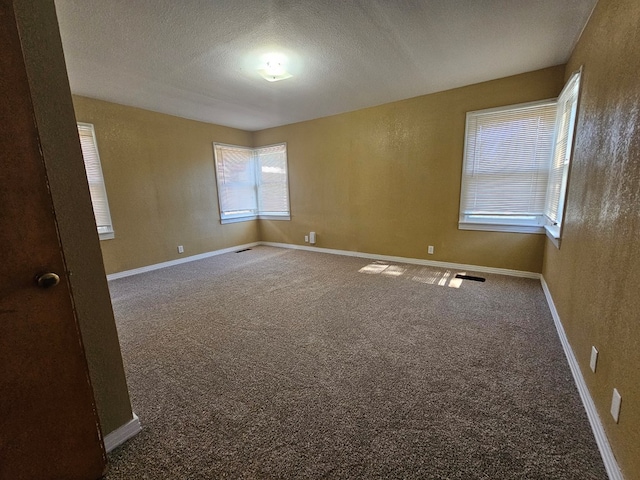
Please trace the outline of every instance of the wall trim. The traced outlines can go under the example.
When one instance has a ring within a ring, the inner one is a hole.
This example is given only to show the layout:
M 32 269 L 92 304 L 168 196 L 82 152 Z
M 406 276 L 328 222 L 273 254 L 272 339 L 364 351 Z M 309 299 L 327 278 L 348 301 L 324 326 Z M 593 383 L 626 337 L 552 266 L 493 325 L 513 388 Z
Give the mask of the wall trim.
M 108 453 L 128 440 L 139 433 L 142 428 L 138 416 L 133 412 L 133 418 L 121 426 L 104 437 L 104 444 L 106 452 Z
M 575 382 L 581 398 L 606 470 L 610 480 L 624 480 L 621 472 L 612 450 L 602 423 L 576 358 L 574 354 L 565 332 L 548 286 L 543 276 L 540 277 L 543 290 L 553 318 L 555 326 Z
M 427 260 L 407 257 L 393 256 L 342 250 L 322 248 L 302 245 L 272 242 L 259 242 L 261 245 L 301 250 L 364 258 L 402 263 L 406 263 L 427 266 L 460 270 L 469 270 L 475 272 L 488 273 L 527 278 L 540 279 L 541 273 L 523 271 L 492 267 Z
M 214 256 L 233 252 L 241 249 L 254 247 L 260 244 L 260 242 L 254 242 L 245 244 L 199 254 L 173 260 L 150 265 L 134 269 L 119 272 L 107 275 L 107 280 L 109 281 L 155 270 L 198 260 Z
M 155 270 L 202 259 L 243 249 L 262 245 L 280 248 L 303 250 L 315 252 L 387 261 L 461 270 L 469 270 L 475 272 L 488 273 L 527 278 L 541 279 L 540 273 L 492 267 L 464 264 L 436 261 L 406 257 L 384 255 L 344 250 L 332 249 L 285 243 L 259 241 L 208 252 L 138 268 L 106 275 L 109 281 Z

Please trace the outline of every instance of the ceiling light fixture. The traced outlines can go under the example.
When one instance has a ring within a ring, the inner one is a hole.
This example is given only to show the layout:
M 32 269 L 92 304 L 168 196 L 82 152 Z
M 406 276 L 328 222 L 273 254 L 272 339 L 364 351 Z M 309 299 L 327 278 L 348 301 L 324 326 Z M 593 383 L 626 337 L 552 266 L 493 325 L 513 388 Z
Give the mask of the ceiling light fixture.
M 270 82 L 273 82 L 286 79 L 292 77 L 292 76 L 286 69 L 287 58 L 281 54 L 270 53 L 262 57 L 262 64 L 258 71 L 263 78 Z

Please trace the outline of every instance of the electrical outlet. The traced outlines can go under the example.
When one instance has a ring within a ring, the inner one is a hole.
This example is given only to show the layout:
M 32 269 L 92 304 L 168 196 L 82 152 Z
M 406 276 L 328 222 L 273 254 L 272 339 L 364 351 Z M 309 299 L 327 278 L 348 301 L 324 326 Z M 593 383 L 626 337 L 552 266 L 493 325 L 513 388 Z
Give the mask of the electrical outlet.
M 184 247 L 182 245 L 178 245 L 180 246 L 177 246 L 177 250 L 179 254 L 185 253 L 184 252 Z
M 428 254 L 434 254 L 434 246 L 430 245 L 428 247 Z
M 610 412 L 612 416 L 616 423 L 618 423 L 621 403 L 621 396 L 617 390 L 618 389 L 614 388 L 613 393 Z
M 590 360 L 590 366 L 591 370 L 595 373 L 597 364 L 598 350 L 594 347 L 596 346 L 592 346 L 592 348 Z
M 304 238 L 305 243 L 308 243 L 309 241 L 309 236 L 307 235 L 305 235 Z

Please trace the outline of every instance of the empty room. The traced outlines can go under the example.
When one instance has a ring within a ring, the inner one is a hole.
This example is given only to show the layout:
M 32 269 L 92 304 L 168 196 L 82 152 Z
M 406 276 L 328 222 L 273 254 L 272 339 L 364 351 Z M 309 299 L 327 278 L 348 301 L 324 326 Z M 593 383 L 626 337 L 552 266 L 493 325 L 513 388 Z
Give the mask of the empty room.
M 4 247 L 0 293 L 0 479 L 410 478 L 414 479 L 640 479 L 640 196 L 640 4 L 635 0 L 444 1 L 224 0 L 2 0 L 2 155 L 0 228 Z

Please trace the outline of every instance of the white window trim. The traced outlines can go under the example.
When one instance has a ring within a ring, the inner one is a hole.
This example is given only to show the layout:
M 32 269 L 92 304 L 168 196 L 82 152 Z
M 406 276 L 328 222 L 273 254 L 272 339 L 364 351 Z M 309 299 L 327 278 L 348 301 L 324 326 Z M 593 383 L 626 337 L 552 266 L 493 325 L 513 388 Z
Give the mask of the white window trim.
M 229 224 L 242 222 L 259 219 L 257 215 L 250 215 L 246 216 L 241 216 L 225 218 L 221 218 L 220 221 L 221 224 Z
M 458 226 L 460 230 L 465 230 L 488 231 L 518 233 L 541 234 L 545 234 L 544 221 L 544 216 L 542 213 L 537 215 L 525 215 L 527 218 L 518 219 L 513 216 L 483 215 L 474 213 L 467 213 L 460 211 Z M 464 179 L 464 169 L 466 164 L 468 152 L 468 132 L 470 116 L 480 114 L 478 113 L 487 114 L 554 104 L 556 103 L 556 99 L 547 99 L 543 100 L 506 106 L 497 107 L 475 111 L 467 112 L 465 127 L 463 166 L 462 176 Z M 462 210 L 463 185 L 461 185 L 461 196 L 460 205 Z
M 292 216 L 283 214 L 284 215 L 272 215 L 274 214 L 266 215 L 259 215 L 251 215 L 232 217 L 226 218 L 220 220 L 221 224 L 227 224 L 236 223 L 254 220 L 290 220 Z
M 77 122 L 77 126 L 90 130 L 92 135 L 93 146 L 95 150 L 95 155 L 97 163 L 96 167 L 99 171 L 100 180 L 102 187 L 104 198 L 104 207 L 105 213 L 109 220 L 108 225 L 102 226 L 100 227 L 96 226 L 100 240 L 107 240 L 115 238 L 115 235 L 109 204 L 101 163 L 95 132 L 95 128 L 93 124 L 81 122 Z M 92 208 L 94 199 L 92 197 Z M 85 164 L 85 173 L 86 171 L 86 162 Z M 90 180 L 87 178 L 88 184 Z M 94 213 L 94 220 L 95 218 L 95 211 Z M 83 162 L 84 158 L 84 152 L 83 155 Z
M 561 242 L 561 233 L 559 225 L 545 225 L 544 230 L 546 235 L 555 247 L 559 249 Z
M 291 218 L 290 214 L 285 214 L 279 215 L 272 213 L 271 213 L 267 215 L 263 214 L 259 214 L 257 219 L 266 220 L 290 220 Z
M 514 224 L 515 220 L 503 221 L 505 220 L 498 217 L 486 216 L 486 220 L 474 222 L 473 219 L 477 215 L 467 215 L 465 220 L 459 222 L 459 229 L 463 230 L 488 231 L 501 232 L 518 233 L 545 234 L 545 227 L 541 225 L 532 225 L 530 221 L 523 220 L 521 223 Z
M 253 161 L 257 163 L 257 155 L 254 153 L 258 150 L 278 146 L 284 146 L 287 152 L 287 143 L 283 142 L 254 148 L 228 144 L 218 142 L 214 142 L 214 159 L 216 178 L 216 186 L 218 194 L 218 205 L 221 224 L 229 224 L 255 220 L 291 220 L 290 208 L 290 194 L 289 179 L 288 156 L 285 152 L 285 159 L 287 178 L 287 190 L 288 212 L 280 214 L 276 212 L 260 213 L 259 208 L 260 201 L 259 198 L 259 189 L 257 168 L 254 168 L 254 186 L 256 193 L 256 213 L 241 214 L 235 215 L 224 215 L 222 209 L 222 203 L 220 197 L 219 167 L 216 155 L 216 146 L 233 148 L 247 150 L 253 152 Z
M 567 149 L 560 189 L 559 194 L 557 215 L 555 219 L 549 217 L 548 212 L 545 212 L 545 233 L 555 247 L 559 249 L 561 245 L 561 241 L 564 223 L 564 219 L 566 208 L 566 199 L 572 162 L 578 116 L 580 96 L 582 85 L 582 72 L 583 68 L 581 65 L 580 69 L 572 74 L 559 96 L 559 100 L 574 83 L 578 82 L 571 114 L 569 121 L 568 130 Z M 554 149 L 552 153 L 551 163 L 553 163 L 556 153 L 557 136 L 560 130 L 559 125 L 556 123 L 554 141 Z

